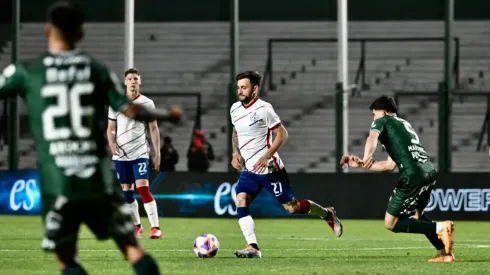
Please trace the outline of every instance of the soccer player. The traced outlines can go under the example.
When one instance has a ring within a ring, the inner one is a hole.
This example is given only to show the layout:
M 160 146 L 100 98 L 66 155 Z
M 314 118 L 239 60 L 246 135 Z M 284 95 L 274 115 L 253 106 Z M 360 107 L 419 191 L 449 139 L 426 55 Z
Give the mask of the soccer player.
M 232 139 L 233 149 L 232 166 L 237 170 L 241 171 L 236 189 L 236 199 L 237 213 L 239 225 L 248 244 L 245 249 L 236 251 L 235 255 L 240 258 L 258 258 L 262 257 L 257 241 L 254 222 L 249 212 L 249 206 L 263 188 L 275 196 L 285 209 L 291 213 L 300 213 L 317 216 L 326 221 L 339 238 L 342 234 L 342 225 L 335 212 L 333 207 L 325 208 L 310 200 L 297 200 L 292 191 L 284 165 L 277 152 L 282 145 L 287 141 L 288 134 L 280 119 L 270 104 L 258 98 L 261 77 L 257 72 L 247 71 L 236 75 L 238 101 L 232 105 L 230 112 L 231 120 L 234 126 Z M 272 133 L 276 136 L 273 140 Z
M 373 115 L 374 121 L 371 125 L 370 132 L 366 142 L 363 159 L 353 155 L 343 157 L 340 164 L 352 167 L 361 167 L 368 170 L 380 172 L 393 172 L 397 166 L 401 175 L 389 201 L 384 222 L 387 229 L 397 233 L 405 233 L 424 234 L 439 253 L 436 257 L 429 259 L 429 262 L 454 262 L 455 258 L 452 252 L 452 243 L 453 221 L 437 222 L 432 222 L 423 212 L 429 202 L 431 193 L 436 181 L 436 172 L 421 141 L 409 122 L 397 116 L 397 106 L 392 98 L 385 96 L 381 96 L 370 105 Z M 378 139 L 390 156 L 384 161 L 375 161 L 372 156 L 376 150 Z
M 140 219 L 138 203 L 134 196 L 134 184 L 143 201 L 146 212 L 152 228 L 148 238 L 155 239 L 161 238 L 162 234 L 159 227 L 159 222 L 156 202 L 151 193 L 149 187 L 149 174 L 150 170 L 149 157 L 149 149 L 145 133 L 147 128 L 146 123 L 129 118 L 120 112 L 113 111 L 109 106 L 107 135 L 115 163 L 116 173 L 122 188 L 126 201 L 130 205 L 133 221 L 136 227 L 134 232 L 138 238 L 143 231 Z M 130 68 L 125 73 L 126 96 L 135 104 L 143 105 L 148 108 L 155 109 L 154 102 L 140 93 L 141 77 L 138 69 Z M 153 164 L 153 168 L 158 171 L 160 164 L 160 135 L 157 120 L 148 122 L 149 130 L 154 149 Z
M 105 66 L 77 48 L 83 36 L 84 13 L 68 2 L 57 2 L 48 9 L 45 31 L 48 41 L 48 50 L 37 58 L 18 62 L 7 67 L 0 76 L 0 97 L 10 97 L 19 95 L 26 103 L 29 113 L 31 128 L 40 158 L 41 195 L 44 226 L 44 238 L 41 246 L 47 251 L 55 251 L 63 275 L 80 275 L 87 274 L 78 259 L 78 232 L 81 224 L 85 223 L 100 240 L 110 238 L 114 240 L 132 266 L 136 274 L 159 274 L 158 266 L 153 258 L 142 249 L 134 235 L 134 227 L 129 214 L 130 210 L 121 195 L 109 161 L 106 157 L 105 142 L 103 132 L 106 119 L 105 105 L 109 105 L 115 110 L 123 112 L 126 116 L 145 121 L 179 118 L 183 113 L 177 107 L 168 115 L 144 108 L 129 102 L 115 74 L 110 72 Z

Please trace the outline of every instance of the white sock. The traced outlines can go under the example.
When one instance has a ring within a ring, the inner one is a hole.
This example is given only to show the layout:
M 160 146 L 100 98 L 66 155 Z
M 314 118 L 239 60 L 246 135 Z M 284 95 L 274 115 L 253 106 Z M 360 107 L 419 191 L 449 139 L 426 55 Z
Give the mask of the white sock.
M 328 211 L 318 204 L 310 200 L 308 200 L 310 203 L 310 210 L 307 215 L 318 216 L 324 219 L 328 214 Z
M 134 200 L 134 202 L 130 204 L 129 204 L 131 211 L 131 217 L 135 225 L 140 225 L 141 223 L 139 212 L 139 206 L 137 200 Z
M 439 234 L 443 231 L 444 227 L 443 223 L 441 222 L 437 222 L 436 225 L 436 234 Z
M 153 201 L 144 204 L 144 209 L 145 207 L 146 212 L 152 228 L 155 227 L 159 227 L 159 223 L 157 207 L 156 202 L 154 199 Z
M 251 216 L 249 215 L 247 216 L 239 219 L 238 221 L 243 234 L 248 244 L 252 244 L 253 243 L 257 244 L 257 239 L 255 233 L 255 225 L 253 220 Z

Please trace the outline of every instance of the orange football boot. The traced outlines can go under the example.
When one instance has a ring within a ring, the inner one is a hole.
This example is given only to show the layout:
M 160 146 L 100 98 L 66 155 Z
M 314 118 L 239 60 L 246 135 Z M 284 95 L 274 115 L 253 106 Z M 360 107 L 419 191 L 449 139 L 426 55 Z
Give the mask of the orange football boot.
M 428 262 L 454 262 L 456 261 L 455 257 L 452 253 L 444 256 L 440 255 L 436 255 L 435 257 L 429 259 Z

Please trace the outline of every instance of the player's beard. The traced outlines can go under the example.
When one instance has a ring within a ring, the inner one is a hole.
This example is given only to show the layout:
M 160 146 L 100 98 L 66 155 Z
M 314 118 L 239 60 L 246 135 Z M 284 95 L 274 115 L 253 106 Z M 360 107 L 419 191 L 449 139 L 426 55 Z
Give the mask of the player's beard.
M 255 93 L 251 93 L 251 95 L 249 96 L 243 96 L 243 99 L 239 99 L 241 98 L 238 99 L 245 105 L 249 104 L 255 97 Z

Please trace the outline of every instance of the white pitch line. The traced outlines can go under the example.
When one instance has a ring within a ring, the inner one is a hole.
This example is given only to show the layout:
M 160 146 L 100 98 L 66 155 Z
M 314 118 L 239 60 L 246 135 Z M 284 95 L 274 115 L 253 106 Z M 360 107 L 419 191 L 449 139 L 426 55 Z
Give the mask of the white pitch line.
M 313 238 L 293 237 L 277 237 L 273 238 L 261 238 L 264 239 L 289 240 L 310 241 L 329 241 L 336 240 L 334 241 L 353 242 L 357 242 L 362 241 L 360 242 L 381 241 L 387 241 L 387 242 L 391 241 L 414 242 L 427 242 L 427 240 L 423 238 L 423 239 L 418 240 L 410 239 L 368 239 L 346 238 L 329 238 L 331 237 L 323 238 Z M 456 239 L 455 242 L 460 243 L 490 243 L 490 239 L 488 240 L 464 240 Z
M 279 249 L 275 248 L 267 249 L 263 249 L 263 251 L 372 251 L 395 250 L 431 250 L 435 248 L 423 246 L 425 247 L 385 247 L 363 248 L 293 248 Z M 188 249 L 148 249 L 149 252 L 188 252 L 192 251 L 192 247 Z M 0 249 L 0 252 L 41 252 L 41 249 Z M 118 252 L 121 250 L 115 249 L 80 249 L 81 252 Z M 490 248 L 490 245 L 461 245 L 457 247 L 472 248 Z M 234 251 L 237 249 L 219 249 L 222 251 Z

